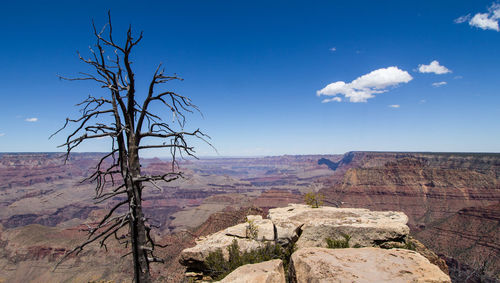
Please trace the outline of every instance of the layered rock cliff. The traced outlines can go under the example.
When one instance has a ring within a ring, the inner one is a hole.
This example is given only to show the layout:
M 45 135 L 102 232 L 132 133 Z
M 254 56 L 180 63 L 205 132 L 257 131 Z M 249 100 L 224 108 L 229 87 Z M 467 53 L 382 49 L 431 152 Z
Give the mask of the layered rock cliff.
M 500 252 L 496 244 L 486 244 L 484 239 L 489 238 L 491 243 L 500 233 L 497 216 L 500 211 L 500 154 L 426 153 L 390 153 L 368 152 L 349 152 L 338 162 L 321 161 L 334 170 L 332 177 L 326 178 L 324 187 L 321 192 L 325 195 L 325 203 L 341 203 L 343 207 L 362 207 L 378 210 L 396 210 L 405 212 L 409 217 L 409 225 L 415 237 L 446 257 L 450 264 L 456 261 L 469 266 L 483 266 L 485 258 L 474 254 L 489 254 L 493 256 L 487 259 L 492 267 L 479 271 L 492 280 L 499 280 L 498 273 L 500 262 L 499 258 Z M 451 274 L 457 281 L 460 270 L 455 270 L 456 263 L 451 265 Z

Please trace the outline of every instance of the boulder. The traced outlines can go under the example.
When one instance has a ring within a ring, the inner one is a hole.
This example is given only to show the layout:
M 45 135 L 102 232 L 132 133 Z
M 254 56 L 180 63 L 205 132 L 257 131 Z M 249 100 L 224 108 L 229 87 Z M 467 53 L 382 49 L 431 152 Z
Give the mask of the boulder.
M 256 249 L 265 245 L 265 243 L 251 239 L 235 237 L 236 236 L 228 236 L 225 230 L 208 236 L 198 239 L 195 246 L 190 248 L 185 249 L 181 252 L 180 259 L 181 264 L 193 268 L 194 270 L 198 270 L 203 267 L 201 266 L 210 252 L 214 252 L 218 249 L 222 249 L 221 250 L 225 259 L 228 260 L 229 257 L 227 248 L 236 240 L 241 251 L 250 251 Z
M 181 252 L 180 263 L 195 270 L 202 270 L 202 264 L 210 252 L 214 252 L 218 249 L 221 249 L 225 259 L 228 260 L 228 252 L 227 248 L 236 240 L 240 249 L 242 252 L 249 251 L 265 246 L 266 242 L 274 240 L 274 227 L 270 219 L 262 219 L 263 218 L 257 215 L 253 216 L 248 216 L 248 221 L 245 223 L 239 224 L 218 232 L 196 240 L 196 245 L 193 247 L 185 249 Z M 250 230 L 256 231 L 256 237 L 251 235 Z
M 241 266 L 232 272 L 219 282 L 222 283 L 257 283 L 255 282 L 264 283 L 285 283 L 285 275 L 282 260 L 276 259 L 272 260 L 254 264 L 249 264 Z
M 442 272 L 436 265 L 432 264 L 424 257 L 416 252 L 402 249 L 358 248 L 334 249 L 311 247 L 300 249 L 291 255 L 291 282 L 301 283 L 302 282 L 356 282 L 360 283 L 365 282 L 431 282 L 435 283 L 446 282 L 451 282 L 449 276 Z
M 334 240 L 342 240 L 344 235 L 349 235 L 351 238 L 349 243 L 351 247 L 356 246 L 364 247 L 369 246 L 379 246 L 385 242 L 404 242 L 409 234 L 409 229 L 406 224 L 408 220 L 407 216 L 403 212 L 383 211 L 371 211 L 367 209 L 326 207 L 312 208 L 310 206 L 297 204 L 290 204 L 289 206 L 281 208 L 270 209 L 268 217 L 276 227 L 276 236 L 279 243 L 293 242 L 298 239 L 296 243 L 297 248 L 310 247 L 327 247 L 326 238 L 330 238 Z
M 275 236 L 274 233 L 274 226 L 270 219 L 262 219 L 262 216 L 258 215 L 248 215 L 247 218 L 247 222 L 230 227 L 225 230 L 228 236 L 233 236 L 241 238 L 248 238 L 260 241 L 273 241 Z M 253 235 L 252 231 L 254 231 L 256 235 Z

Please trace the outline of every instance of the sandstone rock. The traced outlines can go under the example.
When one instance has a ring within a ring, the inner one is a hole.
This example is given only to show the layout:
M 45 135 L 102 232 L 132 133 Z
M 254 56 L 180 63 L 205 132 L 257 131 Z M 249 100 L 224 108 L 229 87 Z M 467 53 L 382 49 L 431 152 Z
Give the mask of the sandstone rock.
M 250 215 L 246 217 L 248 219 L 246 223 L 238 224 L 234 226 L 230 227 L 225 230 L 227 236 L 232 236 L 240 238 L 248 238 L 253 239 L 250 230 L 254 230 L 257 235 L 254 240 L 262 241 L 266 241 L 274 240 L 274 227 L 272 222 L 268 219 L 262 219 L 262 216 L 258 215 Z
M 231 208 L 227 208 L 223 211 L 215 213 L 209 216 L 208 220 L 203 224 L 194 230 L 194 233 L 198 235 L 207 235 L 215 233 L 220 231 L 226 228 L 237 224 L 246 222 L 247 216 L 249 214 L 259 214 L 268 216 L 266 211 L 265 215 L 261 209 L 252 207 L 242 207 L 238 209 Z
M 385 242 L 391 241 L 402 242 L 406 239 L 409 233 L 409 229 L 406 224 L 408 220 L 407 216 L 403 213 L 390 211 L 372 211 L 365 209 L 327 207 L 313 208 L 306 205 L 292 204 L 287 207 L 270 209 L 268 218 L 273 222 L 276 227 L 278 242 L 284 242 L 291 241 L 301 235 L 297 242 L 297 248 L 310 247 L 326 247 L 326 238 L 337 239 L 343 239 L 343 235 L 348 235 L 351 237 L 350 242 L 350 246 L 377 246 Z
M 247 221 L 256 221 L 261 220 L 263 219 L 261 215 L 249 215 L 245 218 L 247 218 Z
M 230 227 L 225 230 L 225 234 L 228 236 L 232 236 L 240 238 L 247 238 L 247 231 L 248 223 L 241 223 L 243 224 L 238 224 L 234 226 Z
M 198 240 L 196 246 L 184 250 L 181 254 L 181 263 L 187 266 L 190 271 L 203 271 L 203 263 L 210 252 L 221 249 L 225 259 L 228 260 L 228 248 L 236 239 L 241 251 L 251 251 L 263 246 L 270 240 L 277 239 L 278 243 L 285 243 L 295 242 L 297 250 L 292 257 L 294 264 L 292 271 L 296 273 L 296 281 L 301 282 L 324 282 L 343 282 L 347 280 L 358 282 L 373 282 L 378 280 L 396 282 L 405 282 L 413 280 L 420 282 L 450 282 L 449 277 L 421 255 L 413 251 L 401 249 L 384 250 L 379 248 L 343 249 L 324 249 L 327 238 L 343 240 L 345 235 L 350 235 L 350 247 L 360 246 L 393 248 L 404 247 L 408 239 L 409 228 L 406 224 L 408 219 L 404 213 L 388 211 L 383 212 L 364 209 L 324 207 L 314 208 L 304 205 L 291 204 L 287 207 L 271 209 L 267 220 L 258 215 L 247 216 L 247 222 L 236 225 Z M 253 264 L 238 268 L 236 273 L 221 282 L 283 282 L 281 281 L 272 281 L 275 265 L 266 265 Z M 255 238 L 252 229 L 257 232 Z
M 292 255 L 291 266 L 291 281 L 299 283 L 304 282 L 419 282 L 451 282 L 449 276 L 445 274 L 436 266 L 432 264 L 423 256 L 413 251 L 400 249 L 361 248 L 357 249 L 352 248 L 346 249 L 304 248 L 298 250 Z
M 241 251 L 250 251 L 258 248 L 264 246 L 266 241 L 270 241 L 274 240 L 274 226 L 270 219 L 262 219 L 262 217 L 258 215 L 247 216 L 248 221 L 245 223 L 241 223 L 205 237 L 199 238 L 196 242 L 196 246 L 183 250 L 181 254 L 180 262 L 185 265 L 190 266 L 199 266 L 205 260 L 209 253 L 221 249 L 226 261 L 228 258 L 228 253 L 227 248 L 236 240 Z M 255 230 L 257 235 L 254 239 L 250 234 L 250 224 Z
M 264 283 L 285 283 L 285 277 L 283 265 L 282 261 L 278 259 L 254 264 L 249 264 L 242 266 L 238 268 L 232 272 L 219 282 L 224 283 L 257 283 L 255 282 Z
M 205 237 L 200 238 L 196 242 L 196 246 L 185 249 L 181 252 L 180 261 L 183 265 L 190 266 L 199 265 L 205 260 L 209 253 L 221 249 L 225 259 L 228 260 L 228 253 L 227 248 L 232 244 L 233 240 L 236 240 L 241 251 L 250 251 L 265 245 L 265 243 L 260 241 L 232 236 L 227 235 L 227 229 Z
M 449 269 L 447 265 L 445 260 L 441 258 L 432 251 L 429 249 L 427 247 L 417 240 L 410 236 L 408 242 L 412 245 L 414 246 L 416 252 L 420 253 L 422 255 L 426 258 L 433 264 L 439 267 L 445 274 L 449 275 Z
M 248 219 L 247 228 L 248 230 L 249 224 L 250 223 L 255 227 L 257 231 L 257 236 L 256 240 L 261 241 L 271 241 L 275 239 L 274 226 L 271 220 L 267 219 L 264 219 L 259 215 L 252 218 L 252 216 L 248 216 L 247 219 Z

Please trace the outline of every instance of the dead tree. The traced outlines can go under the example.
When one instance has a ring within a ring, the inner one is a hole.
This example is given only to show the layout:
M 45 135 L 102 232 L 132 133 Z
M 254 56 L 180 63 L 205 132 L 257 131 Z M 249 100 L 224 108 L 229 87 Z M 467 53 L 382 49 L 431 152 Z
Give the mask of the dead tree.
M 151 227 L 143 213 L 142 202 L 143 192 L 147 183 L 158 188 L 158 182 L 169 182 L 182 177 L 175 159 L 179 156 L 194 156 L 194 148 L 188 144 L 188 137 L 195 137 L 206 141 L 206 136 L 198 129 L 194 131 L 184 131 L 185 115 L 198 110 L 189 98 L 161 88 L 167 82 L 182 79 L 175 75 L 166 75 L 161 63 L 155 70 L 146 91 L 138 94 L 136 88 L 136 79 L 132 66 L 131 55 L 134 48 L 141 40 L 143 36 L 142 32 L 135 38 L 129 25 L 124 44 L 120 45 L 114 40 L 110 15 L 108 11 L 108 23 L 99 31 L 92 22 L 96 43 L 94 48 L 90 47 L 90 58 L 84 58 L 78 53 L 79 58 L 93 70 L 89 73 L 80 73 L 80 77 L 61 79 L 73 81 L 94 81 L 108 94 L 103 97 L 90 96 L 79 104 L 81 115 L 75 119 L 67 119 L 63 127 L 55 133 L 74 125 L 63 146 L 66 150 L 66 161 L 71 152 L 85 141 L 103 138 L 110 138 L 111 148 L 98 162 L 95 169 L 85 181 L 95 182 L 95 201 L 100 203 L 119 196 L 121 200 L 112 207 L 99 223 L 87 226 L 88 239 L 64 256 L 61 261 L 71 254 L 78 254 L 88 245 L 96 242 L 105 248 L 108 239 L 126 235 L 126 244 L 130 244 L 134 270 L 134 282 L 150 282 L 150 263 L 163 261 L 154 255 L 157 246 L 151 236 Z M 147 175 L 141 173 L 140 152 L 146 149 L 166 149 L 170 151 L 172 162 L 171 170 L 160 175 Z M 149 106 L 156 103 L 160 104 L 165 111 L 152 113 Z M 173 119 L 171 123 L 165 122 L 165 112 Z

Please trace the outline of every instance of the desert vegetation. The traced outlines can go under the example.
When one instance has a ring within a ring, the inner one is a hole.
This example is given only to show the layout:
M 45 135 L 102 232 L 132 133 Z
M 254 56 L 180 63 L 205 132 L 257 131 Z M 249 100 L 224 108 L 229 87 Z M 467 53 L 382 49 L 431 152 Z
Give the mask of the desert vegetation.
M 305 194 L 304 199 L 305 203 L 313 208 L 318 208 L 323 205 L 324 201 L 324 195 L 318 192 L 316 192 L 312 191 L 314 192 L 309 192 Z
M 327 244 L 327 247 L 332 249 L 343 248 L 348 248 L 350 247 L 349 242 L 351 238 L 351 236 L 347 234 L 342 234 L 343 239 L 333 239 L 329 237 L 328 236 L 325 240 Z
M 288 270 L 288 267 L 291 255 L 294 250 L 294 246 L 290 245 L 287 247 L 283 247 L 278 244 L 268 242 L 263 247 L 249 251 L 241 251 L 241 250 L 236 240 L 235 239 L 227 249 L 228 257 L 227 261 L 224 257 L 223 251 L 220 249 L 215 250 L 217 251 L 210 252 L 205 262 L 205 268 L 207 275 L 209 275 L 212 280 L 220 280 L 222 279 L 237 268 L 244 265 L 262 262 L 274 259 L 279 259 L 283 260 L 285 270 Z

